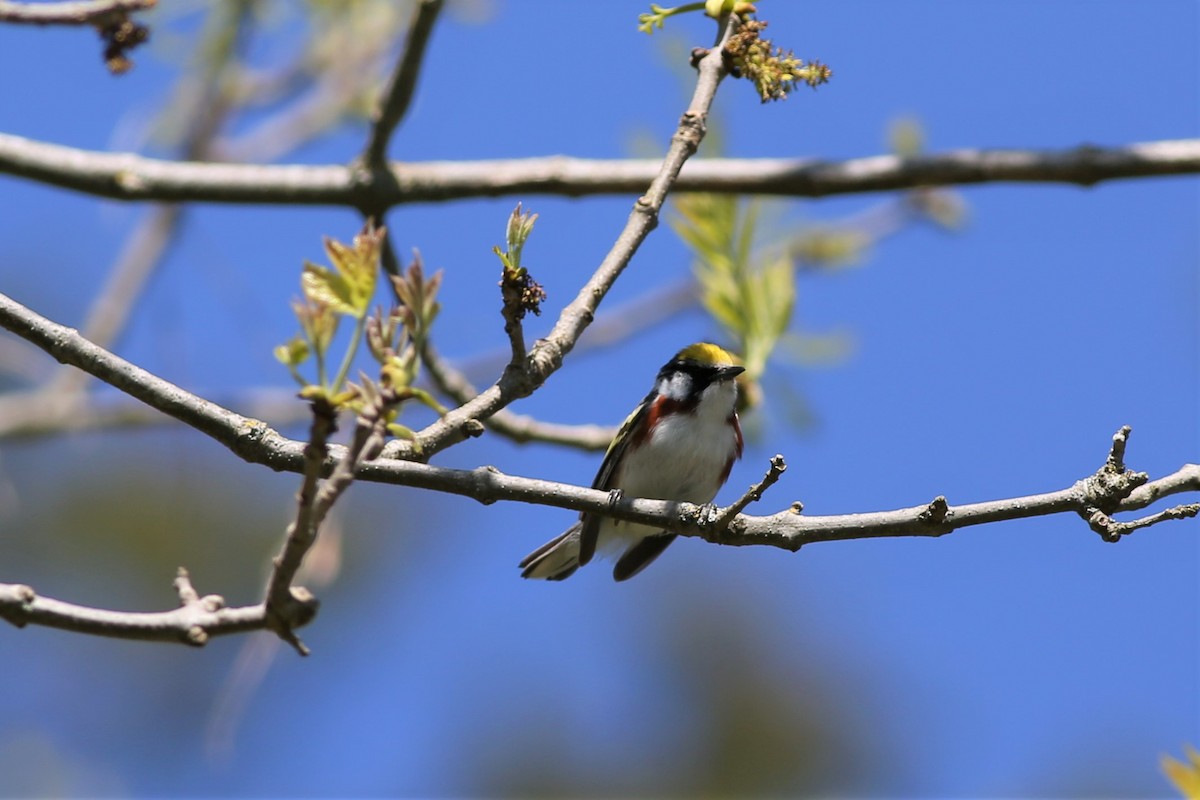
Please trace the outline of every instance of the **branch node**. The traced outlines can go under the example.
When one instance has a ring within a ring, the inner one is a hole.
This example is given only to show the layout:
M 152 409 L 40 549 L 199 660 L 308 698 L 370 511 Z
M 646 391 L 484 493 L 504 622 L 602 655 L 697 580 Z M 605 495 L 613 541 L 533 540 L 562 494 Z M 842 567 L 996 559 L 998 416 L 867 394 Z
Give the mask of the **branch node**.
M 29 585 L 16 585 L 9 587 L 15 597 L 16 603 L 12 604 L 6 603 L 0 606 L 0 616 L 18 628 L 24 628 L 28 623 L 28 618 L 32 605 L 37 598 L 36 592 Z
M 320 601 L 307 588 L 296 586 L 288 587 L 287 599 L 281 604 L 269 598 L 266 605 L 267 626 L 272 630 L 284 641 L 293 647 L 302 657 L 310 654 L 309 650 L 293 631 L 308 624 L 314 619 L 319 609 Z
M 189 645 L 197 647 L 202 647 L 207 643 L 209 638 L 207 632 L 199 625 L 194 625 L 189 627 L 184 638 L 184 642 Z
M 722 510 L 718 511 L 713 510 L 699 517 L 700 524 L 704 531 L 706 539 L 719 542 L 721 535 L 735 518 L 752 502 L 761 500 L 763 493 L 776 483 L 787 467 L 782 454 L 776 454 L 770 459 L 768 471 L 760 481 L 750 487 L 737 502 Z
M 1099 535 L 1106 542 L 1115 543 L 1122 537 L 1119 528 L 1120 524 L 1107 514 L 1099 509 L 1090 506 L 1080 515 L 1085 517 L 1090 528 Z
M 1081 481 L 1078 485 L 1081 495 L 1080 513 L 1090 520 L 1093 510 L 1101 511 L 1106 515 L 1112 515 L 1132 492 L 1149 481 L 1149 475 L 1144 472 L 1136 472 L 1127 468 L 1125 462 L 1125 452 L 1131 428 L 1127 425 L 1120 428 L 1113 437 L 1113 442 L 1105 463 L 1095 474 Z
M 1172 507 L 1157 513 L 1126 522 L 1116 520 L 1101 510 L 1089 506 L 1081 515 L 1087 519 L 1090 528 L 1099 534 L 1104 541 L 1116 542 L 1129 533 L 1168 520 L 1175 520 L 1195 517 L 1200 515 L 1200 503 L 1192 503 Z
M 220 595 L 212 594 L 202 597 L 199 602 L 202 609 L 210 613 L 214 613 L 226 607 L 226 602 L 224 597 Z
M 918 515 L 918 519 L 921 523 L 930 524 L 939 524 L 945 521 L 949 510 L 949 506 L 947 500 L 944 496 L 939 495 L 932 500 L 924 510 Z

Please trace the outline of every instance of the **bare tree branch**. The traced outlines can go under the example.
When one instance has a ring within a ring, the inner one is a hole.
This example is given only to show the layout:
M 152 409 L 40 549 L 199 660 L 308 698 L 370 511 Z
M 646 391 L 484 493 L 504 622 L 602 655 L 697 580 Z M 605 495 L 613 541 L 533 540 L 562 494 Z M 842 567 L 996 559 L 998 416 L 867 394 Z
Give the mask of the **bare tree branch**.
M 0 0 L 0 22 L 24 24 L 101 25 L 129 13 L 154 8 L 158 0 L 81 0 L 76 2 L 24 3 Z
M 603 260 L 572 302 L 563 309 L 553 329 L 532 348 L 524 359 L 511 361 L 497 382 L 468 402 L 449 412 L 413 437 L 411 442 L 393 442 L 384 450 L 387 456 L 423 460 L 451 445 L 482 432 L 482 422 L 517 398 L 528 396 L 559 368 L 585 328 L 591 323 L 597 308 L 644 240 L 657 225 L 659 213 L 684 164 L 697 150 L 704 136 L 706 119 L 717 89 L 726 72 L 721 50 L 735 26 L 733 16 L 726 16 L 721 22 L 716 44 L 698 64 L 698 79 L 690 104 L 684 113 L 661 165 L 645 194 L 638 198 L 624 228 Z
M 184 643 L 193 646 L 203 646 L 210 637 L 264 629 L 268 626 L 265 605 L 227 608 L 220 596 L 212 595 L 201 597 L 193 589 L 185 571 L 181 569 L 175 584 L 182 603 L 178 609 L 162 612 L 121 612 L 82 606 L 40 596 L 31 587 L 17 584 L 0 584 L 0 617 L 18 627 L 33 624 L 70 631 L 114 638 Z
M 361 160 L 366 169 L 386 169 L 386 150 L 392 134 L 406 113 L 414 95 L 424 56 L 426 46 L 443 5 L 443 0 L 419 0 L 416 5 L 400 58 L 379 105 L 373 115 L 369 136 Z
M 342 165 L 264 165 L 182 162 L 72 148 L 0 133 L 0 172 L 94 195 L 129 201 L 151 200 L 285 205 L 290 204 L 385 208 L 412 203 L 438 202 L 477 197 L 548 195 L 576 197 L 635 193 L 650 181 L 661 164 L 656 161 L 579 159 L 562 156 L 486 161 L 391 163 L 390 181 L 364 184 L 353 168 Z M 942 186 L 1008 182 L 1092 185 L 1108 180 L 1200 174 L 1200 138 L 1136 143 L 1108 148 L 1088 146 L 1056 150 L 965 150 L 908 158 L 885 155 L 833 162 L 798 159 L 703 159 L 692 161 L 679 176 L 673 191 L 814 197 Z
M 1118 431 L 1104 466 L 1067 488 L 1039 495 L 953 506 L 943 496 L 916 507 L 885 512 L 817 517 L 803 515 L 801 504 L 765 517 L 746 516 L 740 512 L 779 479 L 785 465 L 777 455 L 764 479 L 720 512 L 686 503 L 613 497 L 597 490 L 503 474 L 491 467 L 459 471 L 427 465 L 424 460 L 468 436 L 476 435 L 514 400 L 532 393 L 562 365 L 612 286 L 656 223 L 667 193 L 674 189 L 816 195 L 1003 180 L 1054 181 L 1087 185 L 1112 178 L 1200 172 L 1200 140 L 1050 152 L 972 151 L 909 159 L 885 157 L 832 164 L 794 161 L 708 162 L 721 168 L 706 177 L 702 166 L 680 173 L 703 137 L 708 110 L 725 70 L 720 52 L 734 25 L 725 19 L 715 48 L 699 61 L 697 88 L 662 164 L 547 159 L 506 162 L 459 164 L 392 165 L 390 172 L 344 167 L 265 167 L 166 161 L 74 150 L 0 134 L 0 171 L 118 199 L 348 205 L 371 214 L 402 203 L 515 192 L 571 195 L 637 191 L 649 181 L 610 252 L 573 301 L 563 309 L 551 333 L 526 353 L 518 347 L 497 383 L 476 395 L 449 371 L 439 381 L 460 391 L 461 405 L 390 452 L 403 458 L 376 458 L 383 448 L 383 404 L 361 417 L 349 448 L 327 443 L 336 423 L 332 413 L 316 414 L 309 443 L 288 439 L 261 423 L 192 394 L 120 358 L 75 331 L 54 323 L 0 294 L 0 324 L 51 354 L 215 439 L 245 460 L 304 474 L 296 515 L 260 605 L 228 610 L 218 596 L 201 597 L 182 569 L 175 583 L 182 607 L 172 612 L 123 614 L 40 598 L 27 586 L 0 584 L 0 616 L 19 626 L 32 623 L 109 636 L 203 644 L 211 635 L 270 628 L 303 653 L 306 649 L 293 632 L 316 614 L 317 600 L 292 582 L 327 510 L 354 479 L 393 483 L 466 496 L 482 502 L 521 501 L 607 515 L 722 544 L 775 546 L 793 551 L 810 542 L 889 536 L 940 536 L 965 526 L 1057 513 L 1076 513 L 1107 541 L 1163 521 L 1198 515 L 1200 503 L 1181 505 L 1129 521 L 1114 520 L 1113 514 L 1137 510 L 1171 494 L 1200 491 L 1200 465 L 1188 465 L 1158 481 L 1124 467 L 1128 428 Z M 405 112 L 424 40 L 405 51 L 364 155 L 368 168 L 381 165 L 391 131 Z M 425 0 L 420 7 L 435 16 L 441 0 Z M 584 170 L 563 180 L 562 166 Z
M 738 515 L 724 532 L 701 519 L 702 507 L 685 503 L 627 498 L 613 502 L 609 493 L 562 483 L 506 475 L 491 467 L 462 470 L 443 468 L 413 461 L 380 458 L 360 464 L 355 477 L 359 480 L 415 487 L 469 497 L 486 504 L 502 500 L 533 503 L 610 516 L 724 544 L 777 546 L 793 550 L 811 542 L 898 536 L 940 536 L 962 527 L 1066 512 L 1084 514 L 1097 507 L 1108 514 L 1140 510 L 1169 495 L 1200 491 L 1200 464 L 1187 464 L 1173 474 L 1152 481 L 1143 473 L 1131 473 L 1121 465 L 1107 462 L 1098 473 L 1056 492 L 952 507 L 943 497 L 921 505 L 893 511 L 829 516 L 802 515 L 798 505 L 773 515 L 759 517 Z M 288 439 L 256 419 L 248 418 L 194 395 L 82 339 L 77 332 L 47 320 L 0 293 L 0 326 L 19 334 L 64 363 L 71 363 L 209 436 L 248 462 L 264 464 L 278 471 L 303 472 L 306 442 Z M 346 447 L 331 444 L 321 472 L 328 475 L 346 454 Z M 1113 441 L 1124 438 L 1128 433 L 1124 428 Z
M 759 501 L 766 490 L 775 484 L 786 470 L 786 464 L 782 455 L 777 454 L 771 458 L 769 469 L 762 479 L 750 487 L 739 500 L 724 509 L 717 515 L 713 517 L 712 525 L 713 529 L 720 531 L 725 529 L 750 503 Z
M 1078 513 L 1097 529 L 1096 515 L 1140 510 L 1168 495 L 1200 491 L 1200 464 L 1189 464 L 1157 481 L 1124 467 L 1124 455 L 1129 428 L 1117 432 L 1107 462 L 1094 474 L 1061 491 L 952 507 L 943 496 L 925 504 L 893 511 L 829 516 L 803 516 L 800 504 L 767 517 L 732 516 L 782 473 L 782 461 L 734 505 L 711 516 L 705 507 L 669 501 L 611 497 L 608 492 L 547 481 L 505 475 L 489 466 L 465 471 L 394 459 L 361 460 L 377 450 L 382 438 L 365 439 L 359 449 L 331 445 L 319 468 L 322 475 L 341 469 L 340 486 L 351 478 L 410 486 L 466 496 L 486 504 L 500 500 L 527 502 L 595 513 L 646 524 L 719 544 L 772 546 L 794 551 L 812 542 L 895 536 L 941 536 L 963 527 L 1061 513 Z M 312 475 L 317 463 L 305 443 L 287 439 L 270 428 L 189 393 L 86 341 L 76 332 L 43 318 L 0 294 L 0 324 L 37 345 L 61 361 L 72 364 L 202 431 L 247 461 Z M 39 597 L 28 586 L 0 584 L 0 616 L 18 626 L 30 623 L 107 636 L 203 644 L 209 636 L 265 628 L 289 632 L 309 621 L 316 610 L 316 599 L 299 588 L 289 588 L 285 622 L 281 625 L 278 607 L 268 613 L 266 604 L 227 610 L 218 598 L 197 598 L 181 588 L 182 608 L 168 613 L 123 613 L 83 607 Z M 1100 525 L 1099 531 L 1108 541 L 1162 521 L 1196 516 L 1200 503 L 1179 506 L 1114 527 Z
M 527 501 L 574 508 L 650 524 L 719 544 L 773 546 L 794 551 L 811 542 L 894 536 L 940 536 L 962 527 L 1067 512 L 1079 513 L 1098 502 L 1113 503 L 1116 495 L 1136 486 L 1114 505 L 1117 511 L 1136 510 L 1162 497 L 1177 493 L 1200 491 L 1200 465 L 1190 464 L 1156 481 L 1146 482 L 1141 474 L 1122 470 L 1123 488 L 1112 492 L 1111 474 L 1104 477 L 1111 490 L 1097 494 L 1096 483 L 1110 466 L 1066 489 L 1050 493 L 951 507 L 942 496 L 926 504 L 896 511 L 821 517 L 802 516 L 797 503 L 793 508 L 767 517 L 736 516 L 727 530 L 720 528 L 729 510 L 755 497 L 780 472 L 773 460 L 771 472 L 738 502 L 709 519 L 703 507 L 682 503 L 622 498 L 614 502 L 609 493 L 567 485 L 508 476 L 488 467 L 467 471 L 441 469 L 412 462 L 377 462 L 364 464 L 357 478 L 373 480 L 402 477 L 398 482 L 467 495 L 486 503 L 501 499 Z M 79 606 L 38 596 L 29 586 L 0 584 L 0 617 L 20 627 L 31 623 L 91 634 L 120 638 L 204 644 L 210 636 L 279 627 L 263 605 L 229 609 L 218 596 L 198 597 L 182 573 L 177 583 L 183 606 L 175 611 L 154 613 L 117 612 Z M 1195 516 L 1199 503 L 1169 509 L 1128 524 L 1124 533 L 1165 520 Z M 305 593 L 296 598 L 309 613 L 297 617 L 294 624 L 305 624 L 315 611 L 315 600 Z M 434 480 L 407 480 L 422 474 Z M 1127 427 L 1115 439 L 1128 437 Z M 264 436 L 263 446 L 272 446 Z
M 484 422 L 487 427 L 508 438 L 520 443 L 537 442 L 560 444 L 586 450 L 601 451 L 608 447 L 616 433 L 616 427 L 593 425 L 565 425 L 541 421 L 529 416 L 517 414 L 502 408 Z M 441 358 L 431 344 L 427 343 L 420 355 L 430 378 L 439 391 L 461 405 L 468 402 L 477 395 L 478 391 L 463 374 Z
M 319 508 L 320 479 L 329 454 L 329 439 L 336 430 L 336 412 L 325 400 L 312 402 L 312 422 L 308 441 L 304 449 L 303 482 L 297 496 L 297 513 L 286 532 L 282 552 L 272 560 L 273 566 L 266 589 L 265 603 L 272 627 L 281 638 L 295 648 L 300 655 L 309 655 L 309 650 L 294 633 L 295 627 L 309 620 L 305 618 L 296 619 L 296 611 L 307 607 L 315 614 L 316 606 L 314 597 L 304 588 L 291 585 L 302 564 L 304 556 L 316 540 L 317 532 L 327 507 Z

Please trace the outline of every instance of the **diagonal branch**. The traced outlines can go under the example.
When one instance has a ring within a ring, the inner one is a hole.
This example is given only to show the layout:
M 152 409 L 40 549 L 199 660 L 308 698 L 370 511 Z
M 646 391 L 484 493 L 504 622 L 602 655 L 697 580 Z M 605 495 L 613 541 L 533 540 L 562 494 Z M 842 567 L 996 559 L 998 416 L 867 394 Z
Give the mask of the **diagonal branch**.
M 725 508 L 712 519 L 711 528 L 714 534 L 718 531 L 722 531 L 752 502 L 760 501 L 765 491 L 776 483 L 786 470 L 786 463 L 782 455 L 777 454 L 771 458 L 769 469 L 762 479 L 750 487 L 736 502 Z M 793 508 L 799 510 L 794 504 Z
M 327 401 L 313 401 L 309 440 L 304 449 L 303 481 L 297 496 L 297 513 L 286 532 L 282 551 L 273 560 L 264 602 L 271 628 L 301 655 L 309 655 L 309 650 L 295 634 L 295 629 L 311 620 L 319 606 L 318 600 L 304 588 L 291 585 L 302 564 L 303 558 L 314 542 L 324 513 L 318 507 L 320 479 L 329 456 L 329 439 L 336 430 L 336 411 Z
M 365 383 L 359 390 L 366 403 L 358 417 L 351 445 L 345 449 L 323 485 L 319 480 L 329 456 L 328 438 L 336 426 L 336 410 L 324 400 L 313 402 L 313 422 L 309 442 L 305 449 L 304 481 L 298 497 L 298 509 L 296 517 L 288 529 L 282 550 L 274 560 L 265 601 L 272 629 L 302 655 L 308 655 L 308 649 L 295 635 L 294 628 L 309 623 L 319 604 L 308 590 L 292 585 L 309 551 L 316 542 L 320 527 L 338 499 L 352 484 L 362 463 L 377 456 L 386 439 L 388 414 L 398 403 L 398 398 L 390 388 Z
M 372 116 L 372 123 L 367 143 L 361 158 L 362 163 L 369 169 L 386 169 L 386 150 L 392 134 L 406 113 L 414 95 L 424 56 L 426 46 L 443 5 L 443 0 L 420 0 L 415 7 L 401 56 L 378 107 Z
M 409 203 L 441 202 L 476 197 L 550 195 L 576 197 L 640 192 L 662 166 L 657 161 L 582 159 L 559 156 L 487 161 L 391 163 L 391 181 L 363 183 L 353 168 L 343 165 L 263 165 L 183 162 L 72 148 L 0 133 L 0 172 L 89 194 L 127 201 L 174 201 L 288 205 L 316 205 L 382 209 Z M 674 191 L 813 197 L 943 186 L 1006 182 L 1092 185 L 1109 180 L 1200 174 L 1200 138 L 1136 143 L 1108 148 L 1090 146 L 1053 150 L 961 150 L 912 158 L 884 155 L 832 162 L 803 159 L 702 159 L 691 162 L 675 183 Z
M 608 447 L 616 433 L 616 427 L 593 425 L 568 425 L 541 421 L 530 416 L 517 414 L 502 408 L 491 416 L 485 423 L 488 428 L 518 443 L 539 442 L 565 445 L 585 450 L 602 451 Z M 478 391 L 463 374 L 442 358 L 428 341 L 420 354 L 430 378 L 439 391 L 461 405 L 466 403 L 478 395 Z
M 391 444 L 384 452 L 387 456 L 424 460 L 443 449 L 483 431 L 480 421 L 487 419 L 516 399 L 529 395 L 545 382 L 560 366 L 594 316 L 597 308 L 645 239 L 658 223 L 658 215 L 684 164 L 697 150 L 705 133 L 707 116 L 719 85 L 727 72 L 721 53 L 735 26 L 734 17 L 727 15 L 722 19 L 715 46 L 697 63 L 698 77 L 692 99 L 682 117 L 659 169 L 646 192 L 636 201 L 623 229 L 601 263 L 573 300 L 562 311 L 553 329 L 530 350 L 524 359 L 513 359 L 495 384 L 416 434 L 411 442 Z

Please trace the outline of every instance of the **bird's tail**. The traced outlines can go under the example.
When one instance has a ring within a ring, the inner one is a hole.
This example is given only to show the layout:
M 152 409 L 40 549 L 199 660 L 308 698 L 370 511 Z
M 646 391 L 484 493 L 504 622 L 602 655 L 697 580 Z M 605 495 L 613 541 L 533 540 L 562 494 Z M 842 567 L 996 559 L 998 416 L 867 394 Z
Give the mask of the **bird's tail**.
M 559 536 L 541 546 L 524 558 L 519 565 L 523 578 L 543 579 L 556 581 L 565 579 L 574 573 L 580 565 L 580 540 L 581 524 L 578 523 Z

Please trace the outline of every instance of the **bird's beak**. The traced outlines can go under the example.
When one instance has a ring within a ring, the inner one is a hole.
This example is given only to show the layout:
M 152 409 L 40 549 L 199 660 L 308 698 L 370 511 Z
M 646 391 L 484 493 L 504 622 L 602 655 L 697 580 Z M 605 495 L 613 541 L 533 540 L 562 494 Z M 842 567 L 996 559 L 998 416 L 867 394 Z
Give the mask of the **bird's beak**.
M 723 380 L 732 380 L 745 371 L 745 367 L 738 365 L 731 365 L 719 369 L 718 374 L 718 379 Z

